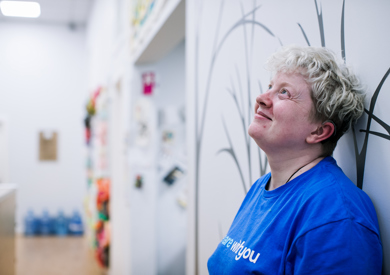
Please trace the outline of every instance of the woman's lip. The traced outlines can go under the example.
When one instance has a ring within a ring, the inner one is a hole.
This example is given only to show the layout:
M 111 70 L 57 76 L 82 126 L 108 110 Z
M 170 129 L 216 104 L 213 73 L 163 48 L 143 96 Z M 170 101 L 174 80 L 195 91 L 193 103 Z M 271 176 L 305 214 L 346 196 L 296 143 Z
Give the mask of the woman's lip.
M 258 112 L 254 115 L 260 117 L 261 118 L 265 118 L 272 121 L 272 119 L 270 118 L 262 112 Z

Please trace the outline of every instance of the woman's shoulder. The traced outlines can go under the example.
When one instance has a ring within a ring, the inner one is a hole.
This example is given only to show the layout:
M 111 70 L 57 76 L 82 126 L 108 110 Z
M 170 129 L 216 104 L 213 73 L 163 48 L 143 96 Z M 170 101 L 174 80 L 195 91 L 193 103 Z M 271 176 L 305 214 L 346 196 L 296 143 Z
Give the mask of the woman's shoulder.
M 327 157 L 316 166 L 304 174 L 300 180 L 300 185 L 305 195 L 310 196 L 315 196 L 318 200 L 319 198 L 326 199 L 341 199 L 342 202 L 344 197 L 352 199 L 363 196 L 368 198 L 366 194 L 353 183 L 344 173 L 332 157 Z
M 346 176 L 333 158 L 328 157 L 314 170 L 304 178 L 302 178 L 302 186 L 304 186 L 299 194 L 299 198 L 301 206 L 301 211 L 308 215 L 307 219 L 311 220 L 313 226 L 319 226 L 323 224 L 340 221 L 345 219 L 349 219 L 354 222 L 379 233 L 378 224 L 375 209 L 369 197 L 364 191 L 360 189 Z

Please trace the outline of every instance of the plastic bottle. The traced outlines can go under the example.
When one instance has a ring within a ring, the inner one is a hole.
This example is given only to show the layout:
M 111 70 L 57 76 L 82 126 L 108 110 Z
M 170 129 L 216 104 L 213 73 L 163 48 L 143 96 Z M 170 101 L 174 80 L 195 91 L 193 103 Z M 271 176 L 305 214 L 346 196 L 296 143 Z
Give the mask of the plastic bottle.
M 49 235 L 51 233 L 50 230 L 50 218 L 49 214 L 47 210 L 44 210 L 43 213 L 40 223 L 39 230 L 41 235 Z
M 83 226 L 81 217 L 78 211 L 76 210 L 75 210 L 69 222 L 68 229 L 70 234 L 73 235 L 82 235 L 83 233 Z
M 55 235 L 56 233 L 56 216 L 51 216 L 50 219 L 50 233 L 51 235 Z
M 67 235 L 68 231 L 67 230 L 67 220 L 62 210 L 59 210 L 58 215 L 56 219 L 56 235 L 59 236 L 63 236 Z
M 25 235 L 28 236 L 32 236 L 36 234 L 36 227 L 35 218 L 33 212 L 33 210 L 29 209 L 24 221 L 25 223 Z

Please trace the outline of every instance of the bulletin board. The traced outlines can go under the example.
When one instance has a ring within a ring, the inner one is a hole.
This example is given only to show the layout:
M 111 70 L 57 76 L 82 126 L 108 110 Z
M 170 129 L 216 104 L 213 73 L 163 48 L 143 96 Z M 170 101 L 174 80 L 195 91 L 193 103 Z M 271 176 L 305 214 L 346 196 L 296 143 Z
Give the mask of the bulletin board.
M 42 161 L 56 161 L 57 159 L 57 151 L 58 133 L 54 131 L 46 132 L 48 131 L 42 131 L 40 132 L 39 133 L 39 160 Z

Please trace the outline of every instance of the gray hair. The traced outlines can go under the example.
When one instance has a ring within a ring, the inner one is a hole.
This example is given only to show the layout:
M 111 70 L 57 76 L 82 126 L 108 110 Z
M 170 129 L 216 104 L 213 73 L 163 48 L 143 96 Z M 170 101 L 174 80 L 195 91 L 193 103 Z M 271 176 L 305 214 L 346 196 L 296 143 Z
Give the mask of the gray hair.
M 311 96 L 315 107 L 311 116 L 314 121 L 319 121 L 323 122 L 330 120 L 336 125 L 336 135 L 323 142 L 324 155 L 328 155 L 332 154 L 338 140 L 349 128 L 364 112 L 364 103 L 365 93 L 364 89 L 355 75 L 333 52 L 326 48 L 314 47 L 288 46 L 282 48 L 271 56 L 267 62 L 267 68 L 274 73 L 280 72 L 289 73 L 300 73 L 311 87 Z

